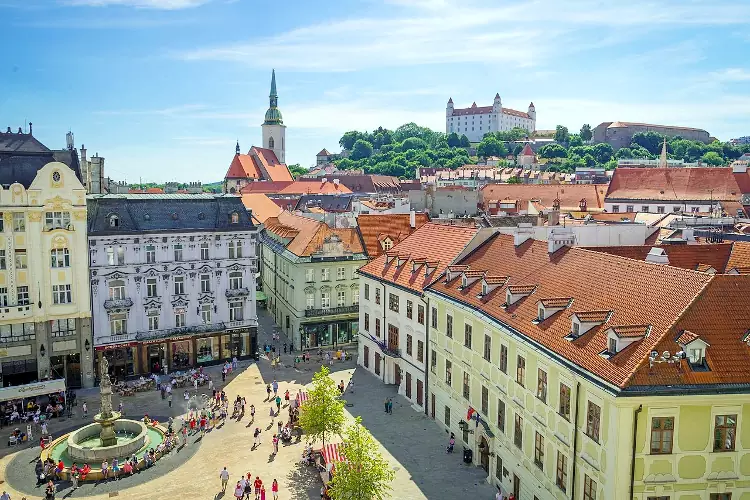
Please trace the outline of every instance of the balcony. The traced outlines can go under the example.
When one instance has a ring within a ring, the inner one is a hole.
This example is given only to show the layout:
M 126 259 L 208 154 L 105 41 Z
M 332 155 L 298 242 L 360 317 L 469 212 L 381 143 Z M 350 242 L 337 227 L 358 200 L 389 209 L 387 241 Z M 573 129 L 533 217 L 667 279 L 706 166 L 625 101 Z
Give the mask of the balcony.
M 237 289 L 226 289 L 225 292 L 225 297 L 228 298 L 244 297 L 248 296 L 250 292 L 248 288 L 239 288 Z
M 105 300 L 104 304 L 104 308 L 109 311 L 115 309 L 128 309 L 132 307 L 133 303 L 132 299 L 128 298 L 124 298 L 120 299 L 111 299 Z
M 179 336 L 186 336 L 203 333 L 224 331 L 227 328 L 224 322 L 219 323 L 209 324 L 204 324 L 182 327 L 159 330 L 138 332 L 135 336 L 135 339 L 140 341 L 167 338 Z
M 354 305 L 350 306 L 346 306 L 331 308 L 307 309 L 305 311 L 305 317 L 311 317 L 328 316 L 337 315 L 358 313 L 359 309 L 359 305 Z

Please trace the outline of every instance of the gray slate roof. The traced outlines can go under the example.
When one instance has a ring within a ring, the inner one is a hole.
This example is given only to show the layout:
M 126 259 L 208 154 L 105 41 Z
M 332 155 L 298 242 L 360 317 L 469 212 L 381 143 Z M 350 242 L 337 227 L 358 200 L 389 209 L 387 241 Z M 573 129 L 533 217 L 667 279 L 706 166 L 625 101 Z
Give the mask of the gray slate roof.
M 333 195 L 323 194 L 307 194 L 300 197 L 295 208 L 297 210 L 303 210 L 306 208 L 318 207 L 329 212 L 341 212 L 350 211 L 354 194 Z
M 39 170 L 48 163 L 57 161 L 65 164 L 72 169 L 80 181 L 81 177 L 78 155 L 75 151 L 62 150 L 54 151 L 49 149 L 30 134 L 24 134 L 0 132 L 0 184 L 7 186 L 17 181 L 26 188 L 30 186 Z
M 247 231 L 255 228 L 249 213 L 238 196 L 203 194 L 108 194 L 106 195 L 92 195 L 87 198 L 88 218 L 88 235 L 95 236 L 148 233 L 210 231 Z M 110 225 L 110 215 L 117 215 L 119 224 L 116 228 Z M 239 216 L 238 223 L 231 223 L 231 214 L 236 212 Z

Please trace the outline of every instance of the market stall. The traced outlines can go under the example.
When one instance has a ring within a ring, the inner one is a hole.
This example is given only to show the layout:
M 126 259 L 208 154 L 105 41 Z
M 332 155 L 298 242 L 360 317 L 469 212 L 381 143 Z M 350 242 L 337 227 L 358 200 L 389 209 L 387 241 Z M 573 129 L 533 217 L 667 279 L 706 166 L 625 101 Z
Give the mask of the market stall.
M 0 388 L 0 425 L 3 426 L 34 421 L 43 421 L 50 418 L 63 416 L 66 405 L 66 387 L 64 378 L 16 386 Z
M 328 485 L 333 478 L 335 471 L 336 464 L 346 461 L 343 451 L 344 445 L 343 443 L 330 443 L 323 446 L 320 451 L 322 462 L 321 478 L 324 484 Z

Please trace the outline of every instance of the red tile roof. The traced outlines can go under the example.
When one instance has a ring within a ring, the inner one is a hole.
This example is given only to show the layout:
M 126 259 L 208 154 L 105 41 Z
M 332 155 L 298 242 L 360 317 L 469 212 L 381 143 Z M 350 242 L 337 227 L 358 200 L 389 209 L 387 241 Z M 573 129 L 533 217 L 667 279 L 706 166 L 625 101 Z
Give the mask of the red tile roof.
M 520 156 L 534 156 L 535 154 L 528 143 L 526 143 L 523 149 L 519 155 Z
M 737 201 L 743 193 L 739 182 L 745 183 L 746 174 L 733 174 L 730 167 L 705 167 L 703 168 L 619 168 L 615 169 L 606 194 L 606 200 L 662 200 L 666 202 L 678 202 L 682 200 L 709 201 Z
M 603 310 L 601 311 L 579 311 L 572 313 L 582 322 L 587 322 L 602 323 L 606 321 L 612 311 L 610 310 Z
M 730 256 L 726 266 L 726 272 L 734 268 L 743 267 L 750 267 L 750 242 L 744 242 L 736 241 L 738 242 L 733 242 Z
M 555 199 L 560 199 L 561 208 L 571 208 L 577 211 L 581 200 L 586 199 L 588 210 L 604 208 L 604 195 L 607 189 L 606 185 L 579 184 L 571 185 L 544 185 L 494 184 L 488 184 L 481 188 L 482 203 L 486 206 L 490 200 L 496 200 L 501 202 L 506 199 L 522 201 L 520 210 L 527 210 L 529 201 L 538 200 L 545 208 L 551 208 Z
M 481 114 L 488 114 L 493 112 L 493 106 L 477 106 L 475 102 L 474 102 L 471 107 L 465 108 L 454 108 L 452 116 L 474 115 Z M 525 118 L 529 119 L 530 117 L 527 112 L 525 112 L 503 107 L 502 110 L 503 114 Z
M 316 156 L 329 156 L 332 154 L 328 152 L 327 149 L 323 148 L 319 153 L 318 152 Z
M 272 194 L 279 193 L 280 191 L 294 182 L 295 181 L 266 181 L 250 182 L 241 188 L 240 193 L 244 194 L 247 193 L 261 193 Z
M 286 165 L 280 162 L 273 151 L 271 149 L 256 147 L 252 147 L 248 154 L 235 154 L 228 170 L 225 176 L 228 179 L 243 179 L 277 181 L 293 181 L 292 177 Z
M 700 264 L 709 265 L 721 273 L 730 270 L 727 265 L 732 249 L 733 243 L 719 243 L 717 244 L 685 245 L 644 245 L 624 246 L 592 247 L 588 249 L 595 251 L 645 261 L 646 257 L 652 248 L 660 248 L 664 250 L 669 260 L 669 265 L 685 269 L 696 270 Z
M 636 338 L 645 337 L 649 333 L 650 329 L 650 325 L 622 325 L 618 326 L 612 326 L 611 329 L 618 337 L 623 338 Z
M 309 256 L 321 250 L 325 240 L 336 234 L 342 241 L 345 252 L 358 253 L 363 253 L 361 242 L 353 228 L 345 229 L 330 228 L 327 224 L 311 219 L 291 214 L 283 211 L 278 217 L 267 218 L 265 224 L 266 230 L 283 238 L 292 240 L 286 243 L 286 247 L 289 251 L 298 256 Z
M 344 185 L 331 182 L 325 182 L 317 180 L 298 180 L 279 190 L 278 194 L 288 195 L 291 194 L 349 194 L 353 192 Z
M 695 340 L 700 339 L 699 335 L 696 334 L 688 330 L 684 330 L 675 340 L 678 344 L 687 345 Z
M 264 194 L 260 193 L 241 194 L 243 204 L 247 209 L 251 210 L 253 218 L 260 223 L 264 223 L 269 217 L 277 217 L 283 210 L 272 200 Z
M 391 240 L 393 245 L 398 244 L 420 227 L 428 222 L 429 218 L 427 214 L 419 213 L 415 215 L 416 228 L 410 228 L 410 214 L 361 214 L 357 217 L 358 227 L 366 253 L 371 258 L 377 257 L 383 253 L 382 243 L 387 237 Z
M 674 325 L 694 303 L 709 283 L 718 278 L 737 278 L 737 276 L 709 275 L 668 266 L 651 264 L 584 249 L 565 247 L 550 255 L 545 242 L 530 240 L 516 248 L 512 236 L 498 234 L 492 237 L 459 263 L 509 276 L 509 283 L 537 283 L 536 294 L 541 297 L 572 297 L 579 308 L 592 311 L 613 311 L 609 323 L 615 325 L 651 325 L 649 335 L 608 359 L 598 355 L 608 348 L 605 325 L 594 328 L 573 342 L 566 339 L 571 329 L 570 315 L 558 314 L 539 324 L 533 323 L 537 316 L 537 301 L 522 300 L 504 308 L 505 294 L 501 292 L 489 299 L 477 298 L 482 286 L 479 282 L 459 290 L 455 282 L 435 281 L 428 290 L 478 310 L 517 331 L 529 341 L 552 351 L 609 383 L 624 388 L 630 385 L 633 373 L 648 361 L 649 352 L 666 336 L 674 339 Z M 714 317 L 731 314 L 735 307 L 723 301 L 710 303 L 714 310 L 704 314 Z M 750 364 L 746 361 L 741 368 L 731 368 L 743 371 L 746 381 L 750 383 Z M 744 307 L 740 314 L 750 319 L 750 307 Z M 750 302 L 749 282 L 742 303 Z M 745 320 L 744 331 L 750 322 Z
M 556 297 L 552 298 L 543 298 L 538 301 L 546 308 L 567 308 L 570 304 L 573 299 L 570 297 Z
M 450 262 L 454 260 L 478 232 L 478 228 L 462 226 L 450 226 L 427 222 L 415 231 L 411 235 L 395 246 L 394 250 L 401 254 L 409 254 L 415 259 L 419 260 L 426 259 L 428 265 L 419 267 L 413 270 L 411 266 L 402 266 L 397 268 L 395 259 L 386 264 L 386 255 L 381 255 L 361 268 L 361 272 L 372 278 L 396 284 L 419 293 L 433 280 L 441 275 Z M 431 268 L 429 274 L 425 273 L 425 268 Z
M 252 156 L 244 154 L 235 154 L 235 155 L 225 176 L 228 179 L 250 179 L 261 180 L 263 179 L 262 174 L 253 160 Z
M 618 128 L 630 126 L 644 127 L 661 128 L 666 128 L 678 130 L 706 132 L 704 129 L 678 126 L 662 125 L 648 124 L 644 123 L 632 122 L 615 121 L 610 124 L 607 128 Z

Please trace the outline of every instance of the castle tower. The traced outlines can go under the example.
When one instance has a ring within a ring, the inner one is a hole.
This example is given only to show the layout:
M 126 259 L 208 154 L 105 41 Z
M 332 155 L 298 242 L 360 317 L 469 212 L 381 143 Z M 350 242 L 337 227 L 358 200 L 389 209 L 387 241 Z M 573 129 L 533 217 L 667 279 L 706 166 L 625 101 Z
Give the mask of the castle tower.
M 272 73 L 271 88 L 269 96 L 269 108 L 266 113 L 264 122 L 262 125 L 262 147 L 273 150 L 280 162 L 285 163 L 285 132 L 286 126 L 283 124 L 282 115 L 278 108 L 278 99 L 275 76 L 275 69 Z
M 492 112 L 490 130 L 494 132 L 503 130 L 502 125 L 502 115 L 503 115 L 501 98 L 497 92 L 493 102 L 493 108 Z
M 534 104 L 531 102 L 528 108 L 528 110 L 527 112 L 530 118 L 534 121 L 536 120 L 536 113 Z

